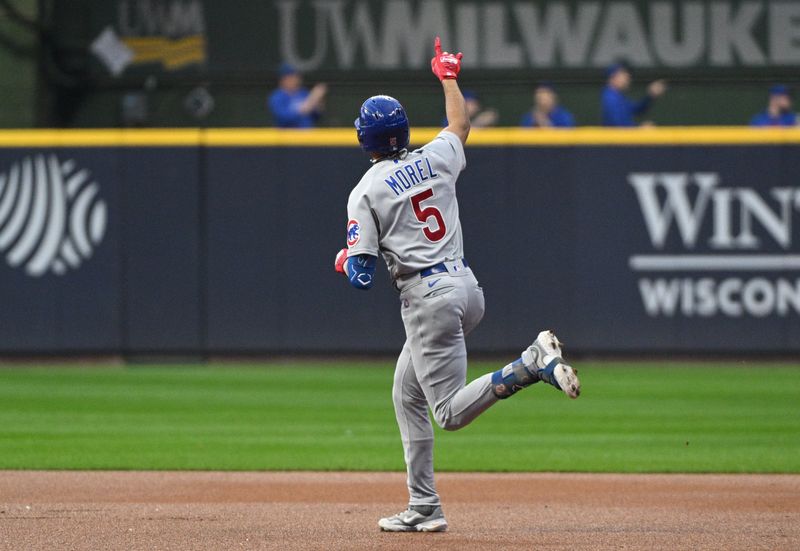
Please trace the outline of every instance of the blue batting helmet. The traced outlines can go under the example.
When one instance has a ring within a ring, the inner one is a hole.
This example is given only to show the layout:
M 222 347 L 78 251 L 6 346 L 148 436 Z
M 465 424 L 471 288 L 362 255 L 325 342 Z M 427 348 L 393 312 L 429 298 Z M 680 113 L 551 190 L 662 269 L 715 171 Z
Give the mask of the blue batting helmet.
M 367 99 L 361 107 L 359 116 L 354 123 L 362 149 L 368 152 L 388 155 L 406 148 L 409 142 L 409 124 L 407 116 L 403 107 L 396 99 L 385 95 L 378 95 Z

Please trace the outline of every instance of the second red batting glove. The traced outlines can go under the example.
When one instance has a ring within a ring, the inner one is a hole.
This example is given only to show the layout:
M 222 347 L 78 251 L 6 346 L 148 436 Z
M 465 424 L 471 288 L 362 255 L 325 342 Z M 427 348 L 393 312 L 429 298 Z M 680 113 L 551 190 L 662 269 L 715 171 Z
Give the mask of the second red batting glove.
M 335 263 L 334 267 L 336 272 L 341 273 L 347 275 L 344 266 L 347 260 L 348 256 L 348 248 L 343 248 L 345 249 L 340 250 L 335 259 Z
M 440 37 L 436 36 L 434 45 L 435 55 L 431 61 L 432 72 L 442 81 L 446 79 L 456 79 L 461 68 L 461 61 L 463 54 L 459 52 L 458 54 L 451 54 L 447 52 L 442 52 Z

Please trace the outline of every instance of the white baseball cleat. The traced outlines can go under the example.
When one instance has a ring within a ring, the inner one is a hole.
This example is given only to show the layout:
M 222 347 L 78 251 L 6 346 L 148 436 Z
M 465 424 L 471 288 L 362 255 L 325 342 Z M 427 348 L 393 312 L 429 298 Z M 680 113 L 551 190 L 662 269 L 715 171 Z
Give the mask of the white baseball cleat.
M 380 519 L 378 524 L 382 531 L 397 532 L 441 532 L 446 531 L 448 526 L 443 514 L 441 506 L 414 506 L 402 512 L 392 516 Z
M 532 345 L 522 353 L 522 361 L 528 369 L 535 372 L 541 380 L 564 392 L 571 398 L 576 399 L 580 394 L 580 382 L 577 376 L 577 371 L 563 361 L 562 356 L 561 344 L 551 330 L 545 330 L 540 333 Z

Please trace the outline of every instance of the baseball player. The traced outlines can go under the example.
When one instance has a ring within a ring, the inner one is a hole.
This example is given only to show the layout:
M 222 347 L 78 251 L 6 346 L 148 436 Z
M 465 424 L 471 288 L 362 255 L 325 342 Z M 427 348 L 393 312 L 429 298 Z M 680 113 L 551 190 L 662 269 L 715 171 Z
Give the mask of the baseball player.
M 398 292 L 407 339 L 396 365 L 393 388 L 393 402 L 404 448 L 410 498 L 408 510 L 379 520 L 381 530 L 399 532 L 423 532 L 446 531 L 447 525 L 434 484 L 433 455 L 433 431 L 427 409 L 444 430 L 457 430 L 469 424 L 490 406 L 541 380 L 576 398 L 581 390 L 575 369 L 563 362 L 560 343 L 551 331 L 542 331 L 517 360 L 494 372 L 485 374 L 465 386 L 467 367 L 465 337 L 480 321 L 484 313 L 484 295 L 464 255 L 456 192 L 456 179 L 466 165 L 464 147 L 471 127 L 456 79 L 460 71 L 462 54 L 443 53 L 437 36 L 431 70 L 440 79 L 444 93 L 448 126 L 422 148 L 409 152 L 409 122 L 402 105 L 392 97 L 380 95 L 369 98 L 363 104 L 354 125 L 362 148 L 369 154 L 373 165 L 351 192 L 348 203 L 347 246 L 336 255 L 335 266 L 358 289 L 371 289 L 378 255 L 383 257 Z

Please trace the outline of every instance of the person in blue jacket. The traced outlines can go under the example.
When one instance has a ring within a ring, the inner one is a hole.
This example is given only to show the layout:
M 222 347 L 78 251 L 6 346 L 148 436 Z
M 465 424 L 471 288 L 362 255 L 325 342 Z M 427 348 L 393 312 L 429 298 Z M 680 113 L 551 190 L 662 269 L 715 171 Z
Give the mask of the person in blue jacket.
M 636 101 L 629 99 L 625 94 L 630 87 L 632 78 L 629 70 L 626 65 L 617 62 L 606 69 L 607 82 L 601 96 L 602 118 L 602 125 L 609 127 L 633 127 L 638 126 L 636 117 L 644 114 L 651 106 L 654 100 L 664 94 L 666 90 L 666 80 L 656 80 L 648 86 L 647 94 L 641 99 Z
M 788 86 L 780 84 L 775 84 L 769 90 L 769 96 L 768 105 L 766 110 L 754 116 L 751 120 L 750 125 L 756 127 L 779 126 L 797 126 L 797 115 L 792 110 L 793 105 L 791 91 Z
M 278 71 L 278 87 L 270 96 L 268 102 L 276 126 L 283 128 L 310 128 L 315 126 L 322 112 L 324 99 L 327 92 L 327 85 L 323 83 L 315 85 L 310 91 L 302 85 L 302 77 L 295 67 L 287 63 L 282 63 Z
M 575 126 L 574 116 L 571 113 L 559 105 L 559 101 L 558 96 L 552 84 L 544 82 L 538 85 L 534 92 L 534 107 L 523 115 L 520 122 L 520 126 L 525 127 L 549 127 L 570 128 Z
M 471 128 L 483 128 L 495 126 L 499 118 L 499 114 L 497 110 L 493 108 L 483 109 L 481 100 L 477 93 L 472 90 L 466 89 L 461 91 L 465 101 L 465 105 L 470 122 Z M 447 117 L 445 116 L 442 121 L 442 127 L 447 127 L 449 124 Z

